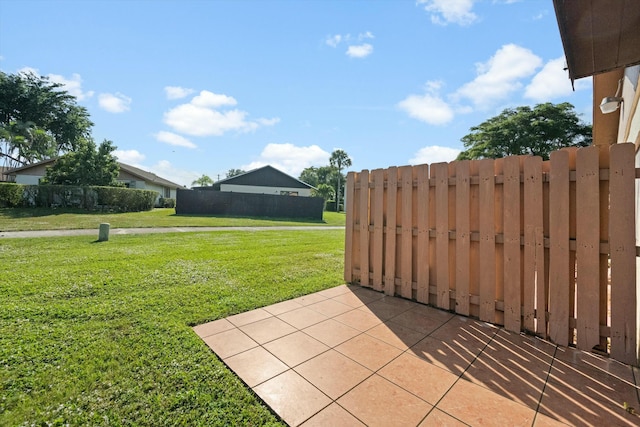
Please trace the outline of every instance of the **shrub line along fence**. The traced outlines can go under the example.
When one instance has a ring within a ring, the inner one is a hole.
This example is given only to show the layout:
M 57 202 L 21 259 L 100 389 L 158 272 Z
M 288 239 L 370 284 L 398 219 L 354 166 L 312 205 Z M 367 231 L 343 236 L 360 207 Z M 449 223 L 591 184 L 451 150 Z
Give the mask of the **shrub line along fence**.
M 347 190 L 345 261 L 345 281 L 378 290 L 500 325 L 511 331 L 533 333 L 563 346 L 574 345 L 583 350 L 600 350 L 623 362 L 636 365 L 638 360 L 635 223 L 635 180 L 640 171 L 634 166 L 635 144 L 617 144 L 610 147 L 595 146 L 552 152 L 549 162 L 533 156 L 525 156 L 398 167 L 347 174 Z

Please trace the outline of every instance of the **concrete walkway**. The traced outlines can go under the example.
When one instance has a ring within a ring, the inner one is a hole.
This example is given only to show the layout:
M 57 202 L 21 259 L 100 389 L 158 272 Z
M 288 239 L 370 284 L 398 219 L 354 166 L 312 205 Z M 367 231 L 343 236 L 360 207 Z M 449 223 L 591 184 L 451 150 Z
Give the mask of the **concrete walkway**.
M 203 232 L 222 231 L 251 231 L 253 232 L 275 230 L 329 230 L 344 229 L 344 226 L 282 226 L 260 227 L 252 227 L 165 227 L 143 228 L 111 228 L 110 235 L 141 234 L 168 233 Z M 98 236 L 98 227 L 94 229 L 55 230 L 17 231 L 0 231 L 0 239 L 7 238 L 25 238 L 48 237 L 73 236 L 80 236 L 93 235 Z

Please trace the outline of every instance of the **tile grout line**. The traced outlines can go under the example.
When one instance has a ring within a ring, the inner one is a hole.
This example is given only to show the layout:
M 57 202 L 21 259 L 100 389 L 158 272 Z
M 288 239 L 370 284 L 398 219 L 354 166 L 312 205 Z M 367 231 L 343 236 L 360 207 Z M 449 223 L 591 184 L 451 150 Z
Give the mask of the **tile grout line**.
M 551 363 L 550 362 L 546 377 L 538 403 L 536 407 L 535 412 L 534 418 L 532 422 L 532 426 L 534 426 L 539 413 L 540 408 L 542 400 L 544 397 L 544 393 L 546 389 L 548 382 L 550 378 L 550 373 L 553 368 L 555 362 L 558 349 L 558 345 L 555 345 L 554 351 Z

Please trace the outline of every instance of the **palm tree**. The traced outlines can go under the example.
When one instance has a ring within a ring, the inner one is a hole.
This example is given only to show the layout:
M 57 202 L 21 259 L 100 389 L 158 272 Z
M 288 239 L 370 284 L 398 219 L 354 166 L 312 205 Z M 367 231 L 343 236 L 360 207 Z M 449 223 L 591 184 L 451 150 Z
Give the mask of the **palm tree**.
M 338 178 L 336 192 L 337 195 L 336 200 L 336 212 L 340 211 L 339 210 L 340 202 L 340 190 L 341 184 L 340 179 L 342 175 L 341 172 L 343 168 L 352 166 L 352 162 L 347 153 L 344 150 L 338 149 L 332 152 L 330 159 L 330 165 L 336 168 L 338 172 Z

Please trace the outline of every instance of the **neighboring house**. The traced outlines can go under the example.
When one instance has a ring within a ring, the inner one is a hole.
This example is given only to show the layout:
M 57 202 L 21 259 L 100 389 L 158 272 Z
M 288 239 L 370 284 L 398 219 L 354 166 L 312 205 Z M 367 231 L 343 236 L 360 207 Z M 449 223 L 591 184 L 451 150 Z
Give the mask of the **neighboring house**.
M 176 189 L 182 188 L 182 186 L 154 174 L 124 163 L 118 161 L 120 168 L 118 181 L 123 183 L 126 187 L 131 188 L 150 190 L 158 192 L 158 201 L 160 197 L 169 198 L 176 198 Z M 55 159 L 50 159 L 41 162 L 5 171 L 4 174 L 9 180 L 20 184 L 37 185 L 40 179 L 44 177 L 46 172 L 46 168 L 55 163 Z
M 10 169 L 4 166 L 0 166 L 0 182 L 4 182 L 9 181 L 9 177 L 6 175 L 4 174 Z
M 311 193 L 314 187 L 270 166 L 265 166 L 245 173 L 228 178 L 214 183 L 211 189 L 223 192 L 231 192 L 261 194 L 301 196 L 304 197 L 311 197 Z M 205 186 L 198 189 L 210 189 Z

